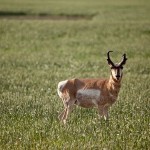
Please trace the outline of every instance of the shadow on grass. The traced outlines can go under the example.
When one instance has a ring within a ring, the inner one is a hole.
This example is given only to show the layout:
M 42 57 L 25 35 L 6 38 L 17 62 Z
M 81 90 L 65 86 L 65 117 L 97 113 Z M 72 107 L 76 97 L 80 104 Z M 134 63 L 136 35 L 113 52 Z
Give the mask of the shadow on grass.
M 28 15 L 24 12 L 18 12 L 4 11 L 0 11 L 0 16 L 7 16 L 5 17 L 10 16 L 25 16 Z
M 0 18 L 3 19 L 17 19 L 15 20 L 19 19 L 17 20 L 22 19 L 32 19 L 30 20 L 38 19 L 53 20 L 90 20 L 96 15 L 94 14 L 63 14 L 65 13 L 55 14 L 42 13 L 36 14 L 31 14 L 23 12 L 19 11 L 21 12 L 5 11 L 0 11 Z

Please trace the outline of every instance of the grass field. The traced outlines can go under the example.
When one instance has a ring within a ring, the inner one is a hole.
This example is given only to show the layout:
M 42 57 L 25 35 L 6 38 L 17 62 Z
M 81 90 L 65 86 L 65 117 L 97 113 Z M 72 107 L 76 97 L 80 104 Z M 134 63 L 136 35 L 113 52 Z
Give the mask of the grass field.
M 52 149 L 119 150 L 148 150 L 150 147 L 150 59 L 150 2 L 147 0 L 142 1 L 134 0 L 130 1 L 116 0 L 117 1 L 109 0 L 102 1 L 96 0 L 59 0 L 53 1 L 43 0 L 0 0 L 0 97 L 0 149 L 5 150 L 9 149 L 14 150 L 33 149 L 40 150 Z M 124 52 L 127 54 L 128 60 L 125 67 L 121 90 L 117 101 L 110 111 L 110 117 L 109 122 L 98 119 L 98 114 L 96 109 L 87 109 L 76 107 L 70 117 L 66 126 L 64 127 L 57 118 L 58 114 L 63 109 L 63 105 L 57 94 L 56 90 L 58 82 L 65 79 L 76 78 L 93 78 L 102 77 L 109 78 L 110 71 L 106 61 L 106 54 L 108 50 L 113 50 L 112 57 L 114 61 L 120 61 L 121 57 Z M 38 16 L 46 17 L 44 19 Z

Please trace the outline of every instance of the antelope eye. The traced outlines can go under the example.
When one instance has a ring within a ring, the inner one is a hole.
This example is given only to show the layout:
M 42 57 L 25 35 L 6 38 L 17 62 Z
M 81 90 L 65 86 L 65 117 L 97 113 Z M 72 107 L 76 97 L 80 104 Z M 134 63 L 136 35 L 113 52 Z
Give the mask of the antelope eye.
M 116 69 L 116 67 L 111 67 L 111 69 Z
M 120 68 L 121 69 L 123 69 L 122 65 Z

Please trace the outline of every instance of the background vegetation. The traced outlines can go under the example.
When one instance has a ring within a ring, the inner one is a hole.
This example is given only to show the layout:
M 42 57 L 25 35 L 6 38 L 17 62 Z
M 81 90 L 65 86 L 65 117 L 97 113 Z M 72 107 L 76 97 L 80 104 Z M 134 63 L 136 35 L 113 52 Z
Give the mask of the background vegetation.
M 150 138 L 149 131 L 150 103 L 149 99 L 150 95 L 150 12 L 150 1 L 146 0 L 141 1 L 139 0 L 114 0 L 107 0 L 103 1 L 97 0 L 57 0 L 53 1 L 45 0 L 0 0 L 0 97 L 0 149 L 44 149 L 89 149 L 118 150 L 123 149 L 134 150 L 149 149 Z M 104 77 L 108 78 L 110 73 L 106 60 L 106 54 L 108 50 L 113 50 L 112 57 L 115 62 L 120 61 L 121 56 L 124 52 L 127 54 L 128 60 L 124 70 L 124 75 L 121 89 L 117 103 L 110 109 L 110 120 L 107 122 L 98 119 L 97 111 L 94 109 L 85 109 L 77 107 L 71 115 L 65 128 L 57 118 L 59 112 L 64 108 L 58 96 L 56 90 L 59 81 L 72 78 L 89 78 Z

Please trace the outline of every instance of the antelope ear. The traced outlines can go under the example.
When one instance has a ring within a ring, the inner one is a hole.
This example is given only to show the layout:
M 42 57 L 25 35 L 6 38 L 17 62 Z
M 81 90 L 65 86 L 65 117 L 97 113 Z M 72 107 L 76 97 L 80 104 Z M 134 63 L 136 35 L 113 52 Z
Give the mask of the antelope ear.
M 112 62 L 111 64 L 107 58 L 107 62 L 110 67 L 113 67 Z

